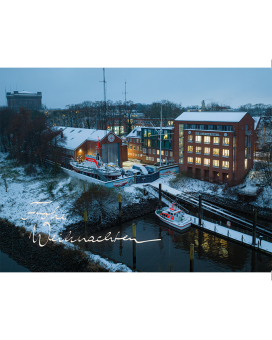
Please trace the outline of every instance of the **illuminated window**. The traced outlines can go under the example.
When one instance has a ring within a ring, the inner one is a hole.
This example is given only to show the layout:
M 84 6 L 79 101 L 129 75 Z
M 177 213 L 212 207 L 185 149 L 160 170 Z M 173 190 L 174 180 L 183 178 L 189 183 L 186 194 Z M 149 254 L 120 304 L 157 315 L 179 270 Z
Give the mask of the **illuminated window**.
M 148 129 L 148 137 L 151 137 L 152 131 L 151 129 Z
M 173 153 L 174 152 L 170 151 L 170 157 L 173 157 Z
M 210 155 L 210 148 L 205 147 L 204 150 L 204 154 L 206 155 Z
M 222 164 L 222 168 L 227 169 L 229 169 L 229 161 L 223 161 Z
M 188 153 L 192 153 L 193 151 L 193 147 L 194 146 L 190 145 L 188 147 Z
M 201 158 L 200 157 L 196 157 L 195 160 L 195 164 L 200 165 L 201 165 Z
M 137 151 L 139 151 L 139 146 L 137 146 Z
M 209 144 L 210 144 L 210 136 L 204 136 L 204 143 Z
M 245 159 L 245 169 L 247 169 L 248 165 L 248 159 Z
M 229 137 L 223 137 L 223 145 L 229 145 Z
M 188 137 L 187 141 L 189 142 L 193 142 L 193 136 L 192 135 L 188 135 Z
M 201 143 L 201 136 L 195 136 L 195 142 L 197 143 Z
M 219 149 L 218 148 L 214 148 L 213 151 L 213 156 L 219 156 Z
M 162 155 L 164 155 L 164 151 L 162 149 L 161 154 Z
M 157 162 L 159 163 L 160 162 L 160 158 L 157 158 Z
M 193 157 L 188 157 L 187 159 L 188 163 L 193 163 Z
M 201 153 L 201 147 L 196 147 L 196 153 L 199 154 Z
M 204 158 L 204 166 L 210 166 L 210 159 Z
M 245 158 L 247 158 L 248 154 L 248 148 L 245 148 Z
M 222 152 L 222 156 L 225 157 L 229 157 L 229 150 L 227 149 L 223 149 Z
M 220 142 L 220 137 L 213 137 L 213 144 L 219 144 Z
M 144 129 L 144 137 L 147 137 L 147 129 Z
M 151 147 L 151 141 L 152 140 L 148 139 L 148 147 Z
M 218 168 L 219 166 L 219 160 L 213 160 L 213 167 Z
M 168 133 L 164 134 L 163 139 L 168 139 L 168 134 L 166 134 Z
M 158 151 L 157 149 L 157 155 L 161 154 L 160 153 L 159 149 Z

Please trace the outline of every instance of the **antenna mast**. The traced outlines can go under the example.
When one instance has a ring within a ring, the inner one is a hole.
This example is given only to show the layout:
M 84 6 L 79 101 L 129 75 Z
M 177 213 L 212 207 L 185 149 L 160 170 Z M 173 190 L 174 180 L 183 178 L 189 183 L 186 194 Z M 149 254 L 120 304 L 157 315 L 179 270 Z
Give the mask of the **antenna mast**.
M 105 128 L 105 126 L 104 126 L 106 122 L 106 131 L 107 129 L 107 111 L 106 96 L 106 88 L 105 73 L 105 68 L 103 68 L 103 81 L 99 81 L 104 83 L 103 88 L 104 86 L 104 117 L 103 128 Z

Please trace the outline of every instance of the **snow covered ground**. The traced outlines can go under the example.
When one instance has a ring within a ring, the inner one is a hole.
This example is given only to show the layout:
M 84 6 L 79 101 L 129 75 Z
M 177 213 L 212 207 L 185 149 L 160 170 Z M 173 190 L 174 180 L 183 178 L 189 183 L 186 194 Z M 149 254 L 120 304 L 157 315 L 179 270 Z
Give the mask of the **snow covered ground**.
M 257 171 L 251 170 L 248 174 L 243 183 L 239 185 L 234 187 L 228 188 L 226 186 L 190 178 L 186 177 L 182 177 L 178 180 L 176 180 L 176 175 L 172 175 L 165 178 L 161 178 L 152 183 L 163 183 L 179 191 L 186 193 L 200 193 L 219 196 L 219 197 L 226 198 L 238 201 L 236 190 L 238 188 L 245 187 L 242 189 L 249 192 L 261 188 L 255 185 L 260 183 L 260 175 Z M 251 204 L 257 207 L 263 207 L 272 209 L 272 188 L 267 186 L 263 187 L 263 191 L 259 194 L 256 200 L 251 202 Z
M 64 175 L 56 177 L 49 176 L 48 173 L 37 167 L 37 176 L 26 176 L 24 167 L 16 165 L 14 161 L 6 160 L 7 154 L 0 153 L 0 217 L 5 218 L 18 226 L 24 226 L 27 231 L 32 231 L 35 224 L 37 233 L 42 232 L 48 234 L 48 223 L 50 223 L 51 231 L 50 236 L 56 235 L 56 238 L 67 226 L 82 221 L 83 217 L 70 212 L 74 202 L 82 193 L 88 189 L 89 184 L 64 174 Z M 219 185 L 185 177 L 175 181 L 175 175 L 158 179 L 154 184 L 163 183 L 181 192 L 196 193 L 205 193 L 233 199 L 237 199 L 233 188 L 226 189 L 224 185 Z M 121 188 L 122 204 L 137 202 L 141 194 L 137 188 L 143 188 L 144 184 L 139 184 L 129 187 Z M 266 186 L 263 191 L 252 204 L 259 206 L 272 208 L 272 189 Z M 121 264 L 115 264 L 96 255 L 89 253 L 89 256 L 96 261 L 102 261 L 101 264 L 110 270 L 119 270 L 130 271 L 129 268 Z M 249 187 L 255 184 L 257 176 L 252 170 L 247 177 L 244 183 Z M 7 193 L 4 182 L 4 176 L 6 177 L 7 189 Z M 75 246 L 68 243 L 67 246 Z
M 75 214 L 70 211 L 74 201 L 85 191 L 88 189 L 89 184 L 74 178 L 72 178 L 65 174 L 57 177 L 49 176 L 48 172 L 37 167 L 37 176 L 26 176 L 24 167 L 18 165 L 13 161 L 6 159 L 6 154 L 0 153 L 0 217 L 18 226 L 25 227 L 27 231 L 32 231 L 35 225 L 36 234 L 42 232 L 48 235 L 50 223 L 50 237 L 56 235 L 55 239 L 57 239 L 64 228 L 72 224 L 82 221 L 83 217 Z M 91 259 L 111 271 L 121 270 L 122 271 L 131 271 L 128 267 L 122 264 L 116 264 L 97 255 L 87 252 Z M 139 201 L 134 197 L 139 194 L 134 187 L 128 187 L 120 190 L 126 202 L 133 201 Z M 75 246 L 67 242 L 63 242 L 66 246 L 73 247 Z M 7 192 L 5 187 L 4 178 L 6 178 L 7 188 Z

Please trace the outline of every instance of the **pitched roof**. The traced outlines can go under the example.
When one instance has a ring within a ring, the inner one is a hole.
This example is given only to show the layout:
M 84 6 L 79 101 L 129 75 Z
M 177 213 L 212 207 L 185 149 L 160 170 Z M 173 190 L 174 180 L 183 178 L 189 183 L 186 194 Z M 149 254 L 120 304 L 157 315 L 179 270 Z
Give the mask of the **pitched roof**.
M 86 140 L 93 141 L 97 142 L 98 140 L 100 141 L 106 137 L 110 133 L 116 135 L 110 131 L 106 130 L 87 129 L 83 128 L 63 127 L 58 126 L 56 128 L 63 131 L 63 134 L 66 138 L 67 136 L 65 148 L 74 150 L 86 141 Z
M 126 137 L 132 138 L 133 137 L 137 137 L 137 131 L 141 131 L 141 127 L 135 127 Z M 138 137 L 139 139 L 139 136 Z
M 205 111 L 201 112 L 184 112 L 174 120 L 177 121 L 187 121 L 206 122 L 239 122 L 245 116 L 247 112 L 239 112 L 212 111 Z
M 254 119 L 254 129 L 255 131 L 259 123 L 261 117 L 253 116 L 255 117 L 251 117 Z

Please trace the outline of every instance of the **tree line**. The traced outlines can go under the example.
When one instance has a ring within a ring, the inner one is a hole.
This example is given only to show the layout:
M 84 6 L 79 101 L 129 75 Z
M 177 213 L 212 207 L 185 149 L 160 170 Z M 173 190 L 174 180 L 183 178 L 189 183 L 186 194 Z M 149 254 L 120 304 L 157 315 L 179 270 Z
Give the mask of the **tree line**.
M 58 151 L 58 147 L 62 147 L 65 142 L 65 138 L 58 138 L 61 132 L 48 126 L 45 114 L 38 111 L 32 111 L 26 108 L 21 108 L 17 111 L 7 107 L 0 107 L 0 147 L 2 152 L 9 153 L 9 157 L 18 161 L 19 163 L 24 164 L 34 163 L 38 161 L 41 164 L 45 164 L 45 160 L 49 158 L 59 164 L 61 155 Z

